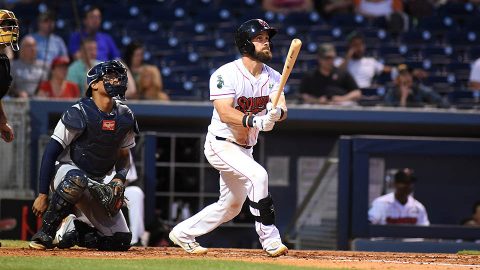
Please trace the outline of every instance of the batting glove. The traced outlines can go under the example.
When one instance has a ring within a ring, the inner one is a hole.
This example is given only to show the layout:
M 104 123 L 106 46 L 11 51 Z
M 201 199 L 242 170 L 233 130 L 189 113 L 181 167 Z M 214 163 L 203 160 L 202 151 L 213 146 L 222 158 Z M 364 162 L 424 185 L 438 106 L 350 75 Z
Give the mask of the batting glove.
M 280 120 L 280 119 L 282 115 L 282 109 L 279 107 L 273 108 L 273 104 L 270 102 L 268 102 L 267 105 L 267 115 L 268 115 L 270 120 L 275 122 Z
M 266 115 L 260 116 L 255 116 L 253 119 L 253 126 L 260 130 L 261 131 L 271 131 L 273 128 L 275 124 L 275 121 L 271 120 L 269 115 L 267 113 Z

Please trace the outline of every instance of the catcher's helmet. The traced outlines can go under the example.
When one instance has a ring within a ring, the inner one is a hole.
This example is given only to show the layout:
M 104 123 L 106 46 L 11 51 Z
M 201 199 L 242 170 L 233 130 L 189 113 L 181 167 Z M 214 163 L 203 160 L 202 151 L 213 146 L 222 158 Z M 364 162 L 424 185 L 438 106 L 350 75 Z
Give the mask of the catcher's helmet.
M 251 39 L 260 33 L 260 32 L 265 31 L 268 33 L 270 39 L 277 33 L 276 29 L 269 26 L 264 20 L 258 19 L 253 19 L 245 22 L 238 28 L 235 34 L 235 42 L 241 54 L 247 54 L 253 56 L 255 51 L 255 47 L 251 41 Z M 272 44 L 270 40 L 270 47 L 272 49 Z
M 112 97 L 116 97 L 121 99 L 125 99 L 125 91 L 126 93 L 128 79 L 127 74 L 127 70 L 121 62 L 117 60 L 112 60 L 110 61 L 102 62 L 96 65 L 89 70 L 87 74 L 87 80 L 88 88 L 86 92 L 86 96 L 91 97 L 92 95 L 91 84 L 99 79 L 103 79 L 104 87 L 108 95 Z
M 0 9 L 0 44 L 5 44 L 11 46 L 14 51 L 18 51 L 19 49 L 18 43 L 19 39 L 19 30 L 18 21 L 13 12 L 5 9 Z

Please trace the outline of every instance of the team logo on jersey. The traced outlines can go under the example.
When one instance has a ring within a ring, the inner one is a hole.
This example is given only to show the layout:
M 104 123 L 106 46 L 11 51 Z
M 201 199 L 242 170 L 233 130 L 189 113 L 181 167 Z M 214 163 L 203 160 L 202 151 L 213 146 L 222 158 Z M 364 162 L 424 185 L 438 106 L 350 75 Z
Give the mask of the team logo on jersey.
M 271 91 L 274 85 L 273 83 L 269 83 L 269 86 L 268 86 Z
M 115 129 L 116 124 L 115 120 L 103 120 L 102 123 L 102 130 L 110 131 L 114 131 Z
M 266 109 L 266 105 L 269 101 L 269 96 L 253 97 L 248 97 L 242 96 L 237 99 L 237 105 L 235 108 L 240 111 L 244 113 L 249 113 L 256 114 Z
M 224 81 L 222 75 L 218 75 L 217 78 L 217 88 L 221 89 L 223 87 L 224 83 Z

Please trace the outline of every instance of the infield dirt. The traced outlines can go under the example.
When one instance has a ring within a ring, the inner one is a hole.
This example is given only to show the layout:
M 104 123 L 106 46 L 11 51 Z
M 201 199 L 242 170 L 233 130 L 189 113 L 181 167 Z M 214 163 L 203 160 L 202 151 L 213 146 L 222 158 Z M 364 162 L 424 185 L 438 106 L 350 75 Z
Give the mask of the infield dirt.
M 23 256 L 34 257 L 49 256 L 75 258 L 106 258 L 123 260 L 126 259 L 151 259 L 174 258 L 201 258 L 278 264 L 296 266 L 360 269 L 480 269 L 480 255 L 435 254 L 403 253 L 396 253 L 333 251 L 318 251 L 290 250 L 287 256 L 283 256 L 278 258 L 268 258 L 263 251 L 259 250 L 231 249 L 209 249 L 208 255 L 196 256 L 189 255 L 179 248 L 167 248 L 149 247 L 145 248 L 135 247 L 126 252 L 107 252 L 77 248 L 69 250 L 49 250 L 45 251 L 33 250 L 26 248 L 0 248 L 0 256 Z

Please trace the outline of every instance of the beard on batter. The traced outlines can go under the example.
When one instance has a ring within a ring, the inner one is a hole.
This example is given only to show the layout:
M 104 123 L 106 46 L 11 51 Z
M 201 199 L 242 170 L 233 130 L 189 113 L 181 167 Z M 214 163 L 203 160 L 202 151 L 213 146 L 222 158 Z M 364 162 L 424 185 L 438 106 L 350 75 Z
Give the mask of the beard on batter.
M 263 63 L 268 63 L 272 58 L 272 54 L 270 50 L 264 50 L 260 51 L 255 51 L 253 58 Z

